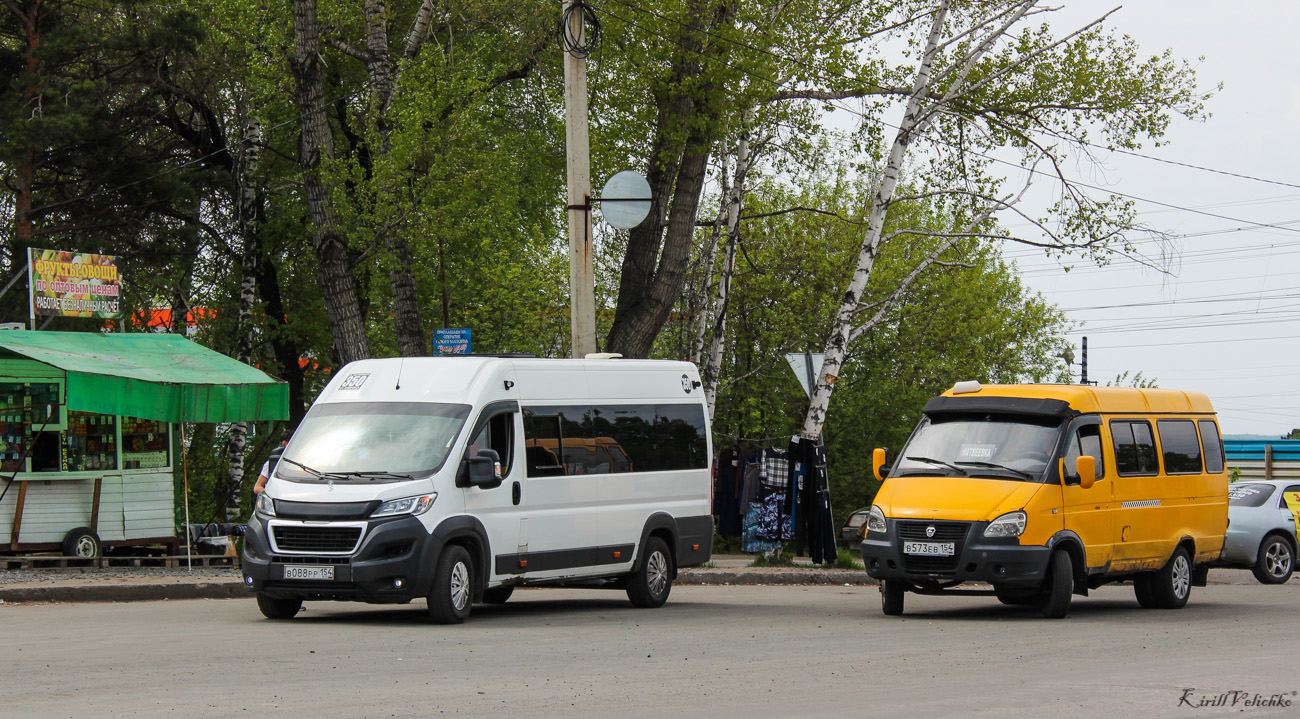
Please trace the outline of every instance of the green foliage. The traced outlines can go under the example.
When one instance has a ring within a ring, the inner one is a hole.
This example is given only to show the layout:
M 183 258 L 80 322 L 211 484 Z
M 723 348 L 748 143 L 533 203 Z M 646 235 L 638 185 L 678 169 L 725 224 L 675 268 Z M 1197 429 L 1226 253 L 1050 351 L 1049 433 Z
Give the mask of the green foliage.
M 865 568 L 859 555 L 844 547 L 837 547 L 837 555 L 832 567 L 836 569 L 865 571 Z

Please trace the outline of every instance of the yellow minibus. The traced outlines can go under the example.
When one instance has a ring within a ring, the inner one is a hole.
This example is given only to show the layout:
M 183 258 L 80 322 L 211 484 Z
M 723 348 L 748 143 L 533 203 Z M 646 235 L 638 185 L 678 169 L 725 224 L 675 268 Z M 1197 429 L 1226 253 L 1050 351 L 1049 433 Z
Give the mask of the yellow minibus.
M 1002 603 L 1037 606 L 1049 619 L 1068 616 L 1071 598 L 1111 582 L 1132 582 L 1138 603 L 1145 608 L 1182 608 L 1193 586 L 1204 586 L 1209 564 L 1220 557 L 1227 525 L 1227 477 L 1222 443 L 1213 407 L 1205 394 L 1172 390 L 1066 385 L 984 385 L 963 381 L 926 404 L 923 417 L 885 477 L 880 473 L 886 459 L 884 449 L 874 450 L 874 473 L 883 480 L 864 527 L 862 553 L 868 575 L 881 581 L 882 609 L 889 616 L 903 613 L 905 594 L 994 594 Z M 960 587 L 971 582 L 988 584 L 992 588 Z

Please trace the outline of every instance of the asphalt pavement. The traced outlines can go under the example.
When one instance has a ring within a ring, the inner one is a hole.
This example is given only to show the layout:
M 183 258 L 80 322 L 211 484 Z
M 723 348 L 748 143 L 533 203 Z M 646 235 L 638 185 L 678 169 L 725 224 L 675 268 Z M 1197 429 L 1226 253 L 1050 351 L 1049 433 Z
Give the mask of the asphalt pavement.
M 532 589 L 516 592 L 506 604 L 476 606 L 465 625 L 430 626 L 423 606 L 309 602 L 293 621 L 265 621 L 252 600 L 91 603 L 31 602 L 0 606 L 6 665 L 0 684 L 2 716 L 17 719 L 127 719 L 174 716 L 197 719 L 267 716 L 411 719 L 531 716 L 571 719 L 756 719 L 841 719 L 847 716 L 1072 719 L 1162 719 L 1300 716 L 1300 680 L 1295 669 L 1295 639 L 1286 622 L 1300 599 L 1300 584 L 1222 586 L 1212 582 L 1179 611 L 1141 609 L 1130 586 L 1108 586 L 1074 599 L 1068 619 L 1044 619 L 1035 608 L 1003 605 L 990 597 L 909 595 L 903 616 L 884 616 L 876 586 L 679 586 L 661 609 L 637 609 L 619 592 L 579 589 Z

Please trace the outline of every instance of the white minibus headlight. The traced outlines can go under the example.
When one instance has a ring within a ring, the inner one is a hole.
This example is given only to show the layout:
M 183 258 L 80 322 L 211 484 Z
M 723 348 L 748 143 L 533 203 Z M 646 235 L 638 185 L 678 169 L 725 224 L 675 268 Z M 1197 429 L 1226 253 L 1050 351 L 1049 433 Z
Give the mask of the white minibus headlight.
M 1018 537 L 1024 532 L 1028 516 L 1022 511 L 1016 511 L 1002 515 L 991 522 L 985 529 L 983 533 L 985 537 Z
M 887 532 L 887 524 L 882 510 L 876 505 L 872 505 L 868 514 L 866 521 L 867 532 L 874 533 L 883 534 Z
M 273 499 L 264 491 L 257 495 L 255 503 L 255 511 L 259 514 L 269 517 L 276 517 Z
M 369 516 L 374 517 L 379 517 L 409 515 L 413 516 L 423 514 L 430 509 L 437 497 L 437 493 L 392 500 L 385 502 Z

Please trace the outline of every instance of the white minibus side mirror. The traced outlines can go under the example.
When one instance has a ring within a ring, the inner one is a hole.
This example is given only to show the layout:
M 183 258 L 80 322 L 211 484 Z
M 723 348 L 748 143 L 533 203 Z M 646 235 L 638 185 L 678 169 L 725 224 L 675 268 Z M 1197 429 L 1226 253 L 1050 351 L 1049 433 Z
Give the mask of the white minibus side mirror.
M 470 486 L 485 488 L 491 488 L 499 485 L 502 481 L 499 455 L 496 451 L 487 449 L 480 449 L 476 456 L 465 458 L 467 479 Z

